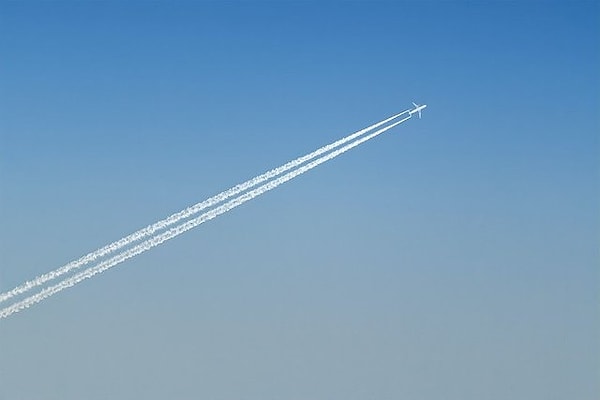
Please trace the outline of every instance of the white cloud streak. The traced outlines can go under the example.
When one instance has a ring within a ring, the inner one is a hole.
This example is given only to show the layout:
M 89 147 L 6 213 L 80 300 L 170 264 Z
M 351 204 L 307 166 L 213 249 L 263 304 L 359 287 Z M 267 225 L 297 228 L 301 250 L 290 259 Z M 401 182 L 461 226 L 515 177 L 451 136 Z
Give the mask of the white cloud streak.
M 396 126 L 411 118 L 410 113 L 409 116 L 402 119 L 361 138 L 290 172 L 241 195 L 195 218 L 181 224 L 151 238 L 107 260 L 65 279 L 54 285 L 46 288 L 37 293 L 0 310 L 0 320 L 31 306 L 59 292 L 107 270 L 127 260 L 167 241 L 197 226 L 233 209 L 238 206 L 312 169 L 321 164 L 334 158 Z
M 0 295 L 0 303 L 27 292 L 34 288 L 59 277 L 118 250 L 194 215 L 201 211 L 214 206 L 230 198 L 279 175 L 351 141 L 411 111 L 406 110 L 345 137 L 328 145 L 322 147 L 304 156 L 298 158 L 235 186 L 199 203 L 191 206 L 164 219 L 146 227 L 90 253 L 55 270 L 39 276 L 16 287 Z

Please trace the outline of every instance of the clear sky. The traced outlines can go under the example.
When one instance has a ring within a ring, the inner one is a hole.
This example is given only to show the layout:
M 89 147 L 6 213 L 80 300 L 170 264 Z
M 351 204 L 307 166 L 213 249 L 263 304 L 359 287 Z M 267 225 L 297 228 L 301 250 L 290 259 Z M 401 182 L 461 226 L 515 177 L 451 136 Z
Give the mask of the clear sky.
M 5 399 L 461 399 L 596 399 L 600 390 L 599 244 L 600 240 L 600 7 L 597 2 L 469 2 L 226 3 L 196 2 L 0 2 L 0 290 L 7 290 L 204 198 L 410 106 L 411 100 L 429 104 L 422 116 L 201 227 L 0 323 L 0 398 Z

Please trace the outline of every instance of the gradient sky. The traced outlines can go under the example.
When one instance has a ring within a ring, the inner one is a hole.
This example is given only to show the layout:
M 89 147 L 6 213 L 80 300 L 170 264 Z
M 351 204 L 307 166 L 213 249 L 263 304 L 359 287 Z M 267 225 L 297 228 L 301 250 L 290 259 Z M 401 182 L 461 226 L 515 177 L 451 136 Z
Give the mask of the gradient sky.
M 596 399 L 600 389 L 600 254 L 600 7 L 597 2 L 468 2 L 271 3 L 153 2 L 0 2 L 0 290 L 4 291 L 224 189 L 419 102 L 429 104 L 422 120 L 411 120 L 390 132 L 201 227 L 0 323 L 0 398 L 5 399 L 478 399 Z

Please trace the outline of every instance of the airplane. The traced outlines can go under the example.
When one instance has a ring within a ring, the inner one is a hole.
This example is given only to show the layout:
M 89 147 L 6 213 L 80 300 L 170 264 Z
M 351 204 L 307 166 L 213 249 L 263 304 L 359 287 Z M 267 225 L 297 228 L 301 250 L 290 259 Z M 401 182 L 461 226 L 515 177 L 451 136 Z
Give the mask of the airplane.
M 425 107 L 426 109 L 427 105 L 419 105 L 413 102 L 412 104 L 415 106 L 415 109 L 409 111 L 409 115 L 411 115 L 418 112 L 418 115 L 420 119 L 421 117 L 421 112 Z

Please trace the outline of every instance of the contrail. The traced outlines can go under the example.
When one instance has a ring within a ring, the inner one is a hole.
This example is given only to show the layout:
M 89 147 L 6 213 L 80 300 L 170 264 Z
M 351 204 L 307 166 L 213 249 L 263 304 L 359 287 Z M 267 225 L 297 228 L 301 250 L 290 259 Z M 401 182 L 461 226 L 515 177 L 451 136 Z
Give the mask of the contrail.
M 39 292 L 12 305 L 0 310 L 0 319 L 5 318 L 45 299 L 84 280 L 92 277 L 124 261 L 148 250 L 228 211 L 308 171 L 325 162 L 334 158 L 359 145 L 406 121 L 413 116 L 409 112 L 409 116 L 361 138 L 290 172 L 241 195 L 216 208 L 153 237 L 93 267 L 87 269 Z
M 129 235 L 50 272 L 39 276 L 18 286 L 11 290 L 0 294 L 0 303 L 30 290 L 45 283 L 124 247 L 193 215 L 207 208 L 211 207 L 272 178 L 281 174 L 363 135 L 368 132 L 397 118 L 406 113 L 410 113 L 410 110 L 405 110 L 386 119 L 354 133 L 305 155 L 222 192 L 206 200 L 191 206 L 160 221 L 139 230 Z

